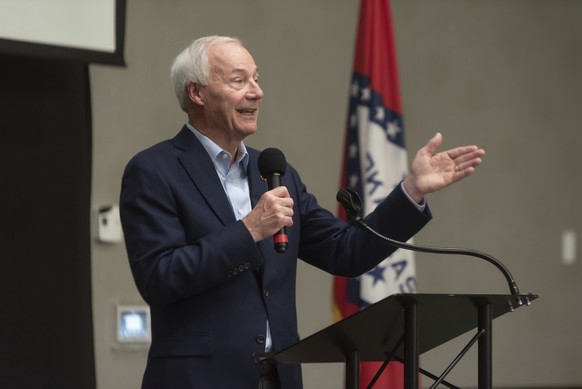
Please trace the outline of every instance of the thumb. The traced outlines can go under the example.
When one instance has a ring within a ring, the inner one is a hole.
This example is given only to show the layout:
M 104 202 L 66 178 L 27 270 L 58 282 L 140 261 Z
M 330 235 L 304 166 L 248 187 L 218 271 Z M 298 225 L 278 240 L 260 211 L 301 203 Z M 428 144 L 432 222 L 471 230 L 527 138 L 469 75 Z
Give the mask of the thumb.
M 434 154 L 439 147 L 441 146 L 443 138 L 442 134 L 438 131 L 429 141 L 426 146 L 427 151 L 432 154 Z

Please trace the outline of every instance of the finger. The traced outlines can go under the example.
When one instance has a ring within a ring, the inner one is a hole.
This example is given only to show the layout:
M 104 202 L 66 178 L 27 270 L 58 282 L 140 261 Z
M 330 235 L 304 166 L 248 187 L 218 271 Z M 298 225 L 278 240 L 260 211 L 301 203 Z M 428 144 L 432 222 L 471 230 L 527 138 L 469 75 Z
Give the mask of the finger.
M 290 195 L 286 187 L 284 186 L 280 186 L 275 188 L 270 191 L 272 195 L 277 197 L 280 198 L 286 198 L 290 197 Z
M 293 207 L 294 203 L 292 198 L 279 198 L 275 204 L 274 203 L 274 207 L 286 216 L 292 216 L 293 214 Z
M 275 206 L 273 210 L 277 218 L 280 227 L 285 226 L 290 226 L 294 224 L 292 219 L 294 212 L 292 206 L 288 206 L 280 203 Z
M 463 169 L 460 169 L 456 171 L 453 177 L 453 182 L 456 182 L 471 175 L 475 170 L 475 167 L 471 166 Z
M 458 172 L 469 169 L 474 168 L 478 166 L 482 163 L 482 159 L 479 157 L 476 157 L 472 158 L 460 161 L 461 157 L 454 161 L 455 163 L 455 171 Z
M 483 149 L 481 149 L 474 145 L 466 146 L 457 147 L 453 149 L 446 151 L 450 158 L 454 160 L 460 157 L 465 157 L 469 155 L 469 158 L 476 157 L 482 157 L 485 153 Z
M 473 160 L 462 163 L 455 165 L 455 172 L 461 172 L 465 171 L 469 169 L 473 169 L 480 165 L 482 161 L 480 159 L 477 159 Z
M 467 166 L 480 164 L 482 161 L 481 157 L 484 155 L 484 150 L 480 149 L 465 153 L 453 158 L 453 162 L 458 166 L 465 165 Z
M 438 148 L 439 147 L 441 146 L 443 137 L 441 133 L 437 132 L 429 141 L 425 147 L 430 154 L 434 154 Z

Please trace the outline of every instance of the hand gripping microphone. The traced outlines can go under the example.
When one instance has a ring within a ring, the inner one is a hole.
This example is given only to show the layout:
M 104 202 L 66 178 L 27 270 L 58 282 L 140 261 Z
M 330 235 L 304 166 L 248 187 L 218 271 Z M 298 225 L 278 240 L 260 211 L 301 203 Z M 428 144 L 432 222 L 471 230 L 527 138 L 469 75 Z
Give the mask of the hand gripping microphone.
M 258 160 L 258 166 L 261 177 L 267 181 L 268 191 L 280 186 L 281 186 L 281 177 L 284 176 L 286 169 L 286 160 L 284 154 L 279 150 L 275 148 L 267 148 L 260 153 Z M 279 253 L 283 253 L 286 251 L 288 244 L 288 235 L 285 227 L 283 227 L 273 236 L 275 250 Z

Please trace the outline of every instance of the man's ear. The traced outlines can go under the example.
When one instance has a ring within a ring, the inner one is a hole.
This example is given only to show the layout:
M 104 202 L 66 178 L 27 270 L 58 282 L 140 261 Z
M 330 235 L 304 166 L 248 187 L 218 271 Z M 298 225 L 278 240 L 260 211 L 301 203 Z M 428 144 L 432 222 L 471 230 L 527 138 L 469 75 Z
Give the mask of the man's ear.
M 187 90 L 190 101 L 197 105 L 203 105 L 205 104 L 205 100 L 199 84 L 192 82 L 190 82 L 187 87 Z

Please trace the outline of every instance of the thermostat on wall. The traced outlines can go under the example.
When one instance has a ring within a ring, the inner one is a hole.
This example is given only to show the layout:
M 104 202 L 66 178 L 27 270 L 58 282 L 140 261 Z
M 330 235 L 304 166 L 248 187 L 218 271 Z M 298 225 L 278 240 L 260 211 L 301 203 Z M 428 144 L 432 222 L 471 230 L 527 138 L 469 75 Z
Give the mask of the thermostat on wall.
M 150 311 L 149 306 L 145 305 L 117 305 L 117 342 L 124 344 L 141 344 L 151 342 Z

